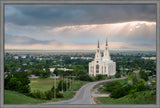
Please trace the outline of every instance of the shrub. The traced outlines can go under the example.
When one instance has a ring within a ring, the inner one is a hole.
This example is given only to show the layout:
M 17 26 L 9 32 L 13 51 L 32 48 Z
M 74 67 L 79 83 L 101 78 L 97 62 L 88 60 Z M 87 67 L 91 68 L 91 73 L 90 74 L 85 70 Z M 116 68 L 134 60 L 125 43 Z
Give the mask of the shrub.
M 31 94 L 34 98 L 45 99 L 46 98 L 44 93 L 39 90 L 35 90 L 37 91 L 33 91 L 33 93 Z
M 82 74 L 84 75 L 79 75 L 79 80 L 84 81 L 92 81 L 92 78 L 87 74 Z
M 30 82 L 29 78 L 25 78 L 21 77 L 23 78 L 17 78 L 22 84 L 23 85 L 28 85 Z
M 66 86 L 67 83 L 63 81 L 65 80 L 61 80 L 58 84 L 57 91 L 62 91 L 62 82 L 63 84 L 63 91 L 66 91 L 67 87 L 66 89 L 67 85 Z M 69 86 L 68 85 L 68 87 L 69 87 Z
M 48 78 L 50 76 L 50 72 L 48 68 L 45 68 L 44 72 L 43 70 L 42 72 L 42 76 L 40 77 L 44 78 Z
M 122 86 L 120 82 L 116 81 L 112 81 L 114 82 L 107 82 L 104 86 L 104 91 L 112 92 L 113 91 L 121 87 Z
M 54 84 L 53 87 L 51 88 L 51 91 L 54 93 L 55 90 L 56 89 L 56 92 L 59 92 L 59 89 L 54 87 Z M 55 88 L 55 89 L 54 89 Z
M 115 90 L 111 93 L 111 97 L 114 98 L 119 98 L 129 94 L 129 92 L 132 88 L 132 87 L 128 85 L 123 87 L 122 87 Z
M 19 92 L 24 93 L 30 93 L 31 90 L 29 85 L 23 85 L 25 86 L 21 86 L 20 85 Z
M 148 81 L 148 76 L 144 71 L 140 71 L 139 73 L 140 77 L 141 78 L 145 80 L 146 81 Z
M 63 94 L 58 92 L 57 94 L 56 92 L 56 97 L 59 98 L 63 98 L 64 97 Z
M 5 89 L 9 89 L 8 84 L 10 80 L 12 77 L 12 75 L 8 74 L 6 78 L 5 76 L 4 83 L 4 85 Z
M 104 80 L 103 75 L 97 75 L 96 78 L 96 80 L 103 80 L 103 78 Z
M 45 92 L 45 96 L 47 100 L 51 100 L 53 95 L 53 92 L 50 90 L 49 90 Z
M 27 78 L 27 73 L 22 71 L 23 72 L 17 72 L 12 74 L 8 74 L 8 75 L 5 79 L 5 89 L 13 90 L 23 93 L 29 93 L 30 91 L 30 86 L 29 85 L 30 81 L 28 77 Z
M 137 92 L 137 91 L 136 87 L 135 89 L 131 89 L 129 92 L 129 96 L 132 98 L 136 98 L 136 96 L 135 92 Z
M 121 77 L 121 73 L 116 73 L 115 76 L 116 78 L 120 78 Z
M 7 86 L 8 89 L 12 90 L 19 91 L 19 89 L 21 86 L 21 82 L 16 79 L 18 78 L 11 78 L 8 83 Z
M 138 84 L 136 87 L 138 93 L 138 91 L 142 91 L 146 90 L 147 87 L 146 87 L 144 83 L 140 83 L 142 84 Z

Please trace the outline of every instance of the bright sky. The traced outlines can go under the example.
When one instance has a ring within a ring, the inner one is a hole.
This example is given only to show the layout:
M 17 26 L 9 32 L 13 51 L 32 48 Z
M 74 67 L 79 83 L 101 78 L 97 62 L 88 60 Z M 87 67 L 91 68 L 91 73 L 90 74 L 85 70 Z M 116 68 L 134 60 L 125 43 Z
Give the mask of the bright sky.
M 98 39 L 101 44 L 100 48 L 104 49 L 106 37 L 108 37 L 110 50 L 111 49 L 156 49 L 156 5 L 5 5 L 5 49 L 28 49 L 63 50 L 91 50 L 96 49 Z

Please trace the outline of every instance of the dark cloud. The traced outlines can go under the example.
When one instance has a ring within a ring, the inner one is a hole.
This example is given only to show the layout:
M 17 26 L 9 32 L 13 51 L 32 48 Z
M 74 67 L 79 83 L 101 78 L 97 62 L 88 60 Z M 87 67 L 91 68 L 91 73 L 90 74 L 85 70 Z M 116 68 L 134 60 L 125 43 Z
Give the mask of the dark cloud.
M 152 21 L 156 21 L 156 5 L 6 5 L 5 8 L 5 21 L 20 25 L 44 26 L 63 26 L 72 25 L 91 24 L 96 24 L 113 23 L 130 21 L 139 20 Z
M 14 36 L 6 34 L 5 37 L 5 44 L 16 45 L 26 45 L 39 44 L 48 44 L 49 41 L 42 41 L 31 38 L 24 36 Z

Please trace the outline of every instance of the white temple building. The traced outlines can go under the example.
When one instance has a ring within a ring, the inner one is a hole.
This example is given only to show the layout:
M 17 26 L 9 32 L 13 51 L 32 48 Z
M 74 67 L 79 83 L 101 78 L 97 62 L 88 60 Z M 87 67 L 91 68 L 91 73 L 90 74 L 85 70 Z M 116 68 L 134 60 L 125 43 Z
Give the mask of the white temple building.
M 112 61 L 109 53 L 108 46 L 108 42 L 106 39 L 106 45 L 104 51 L 103 57 L 101 57 L 101 54 L 99 45 L 99 41 L 98 40 L 98 44 L 94 60 L 89 63 L 89 75 L 91 76 L 95 76 L 100 74 L 102 75 L 106 75 L 111 76 L 116 74 L 116 63 Z

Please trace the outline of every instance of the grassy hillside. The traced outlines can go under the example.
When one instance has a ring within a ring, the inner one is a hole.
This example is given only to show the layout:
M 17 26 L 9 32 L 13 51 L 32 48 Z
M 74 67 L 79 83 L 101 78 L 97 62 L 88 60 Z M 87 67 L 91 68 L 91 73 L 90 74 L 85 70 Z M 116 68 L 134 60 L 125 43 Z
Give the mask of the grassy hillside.
M 156 96 L 155 91 L 141 91 L 143 92 L 138 92 L 131 96 L 132 95 L 129 95 L 116 99 L 108 97 L 99 97 L 95 99 L 99 104 L 156 104 Z
M 5 95 L 4 93 L 5 100 L 4 98 L 5 104 L 28 104 L 39 103 L 48 102 L 55 101 L 64 100 L 72 98 L 75 95 L 75 91 L 79 89 L 82 86 L 88 82 L 82 81 L 77 81 L 75 80 L 72 84 L 71 88 L 67 91 L 63 93 L 64 97 L 65 98 L 55 98 L 57 99 L 52 98 L 52 100 L 42 100 L 34 98 L 29 97 L 14 91 L 5 90 Z M 54 80 L 50 78 L 42 79 L 43 78 L 40 78 L 36 79 L 30 79 L 31 81 L 30 86 L 31 88 L 31 92 L 35 91 L 33 90 L 38 90 L 43 91 L 43 92 L 51 89 L 54 83 L 53 82 Z M 57 80 L 57 85 L 59 81 L 60 80 Z
M 4 103 L 7 104 L 27 104 L 38 103 L 42 103 L 46 101 L 47 100 L 42 100 L 29 97 L 14 91 L 5 90 L 4 93 L 5 97 L 4 98 Z

